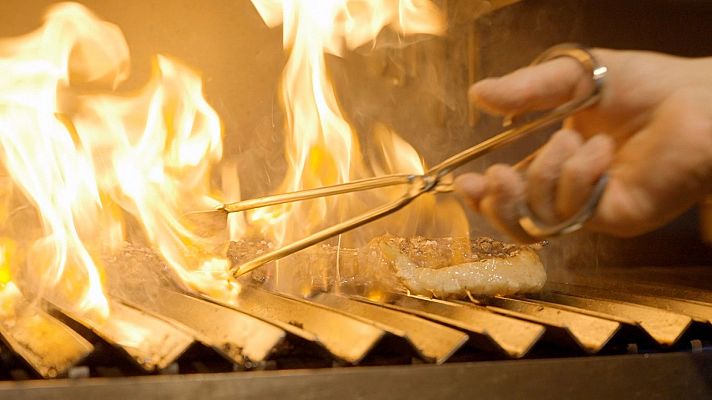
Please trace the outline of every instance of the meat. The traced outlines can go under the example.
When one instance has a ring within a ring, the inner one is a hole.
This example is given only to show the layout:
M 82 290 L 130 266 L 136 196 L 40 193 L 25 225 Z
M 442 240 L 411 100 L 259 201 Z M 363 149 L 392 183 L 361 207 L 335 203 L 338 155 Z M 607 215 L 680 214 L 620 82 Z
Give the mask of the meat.
M 537 246 L 522 246 L 505 243 L 484 237 L 473 240 L 462 238 L 444 238 L 430 239 L 422 237 L 405 238 L 385 235 L 373 239 L 361 249 L 341 249 L 328 245 L 318 245 L 280 261 L 284 278 L 288 273 L 289 289 L 280 284 L 281 289 L 303 294 L 315 291 L 334 289 L 337 285 L 342 290 L 371 296 L 378 293 L 405 292 L 441 298 L 494 295 L 505 295 L 540 291 L 545 282 L 546 272 L 536 252 Z M 240 241 L 231 243 L 228 256 L 235 266 L 271 248 L 269 243 L 262 241 Z M 275 283 L 270 268 L 262 268 L 252 272 L 252 279 L 271 286 Z
M 540 291 L 546 281 L 546 273 L 534 247 L 507 244 L 488 238 L 479 238 L 471 242 L 466 239 L 438 239 L 432 240 L 419 237 L 409 239 L 390 236 L 384 236 L 373 239 L 359 254 L 358 271 L 351 271 L 350 282 L 359 286 L 367 286 L 369 291 L 380 290 L 388 292 L 394 290 L 442 298 L 455 297 L 464 297 L 468 295 L 505 295 Z

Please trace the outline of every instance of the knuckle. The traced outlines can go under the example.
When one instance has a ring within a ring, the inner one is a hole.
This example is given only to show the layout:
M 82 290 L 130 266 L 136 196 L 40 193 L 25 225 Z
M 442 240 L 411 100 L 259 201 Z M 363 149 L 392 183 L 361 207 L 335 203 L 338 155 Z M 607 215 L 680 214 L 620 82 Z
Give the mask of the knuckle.
M 528 189 L 529 191 L 534 192 L 547 191 L 554 187 L 560 176 L 559 169 L 551 165 L 540 165 L 538 166 L 533 166 L 527 171 Z
M 561 180 L 566 180 L 573 184 L 575 184 L 572 186 L 577 188 L 592 181 L 592 173 L 589 165 L 582 160 L 575 158 L 571 158 L 564 163 L 561 172 Z

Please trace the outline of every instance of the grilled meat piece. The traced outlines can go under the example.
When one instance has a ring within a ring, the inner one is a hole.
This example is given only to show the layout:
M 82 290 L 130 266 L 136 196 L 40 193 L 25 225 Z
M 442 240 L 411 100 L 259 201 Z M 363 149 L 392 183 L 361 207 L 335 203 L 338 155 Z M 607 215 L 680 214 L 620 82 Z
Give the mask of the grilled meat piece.
M 361 249 L 340 249 L 334 246 L 322 244 L 280 260 L 284 282 L 288 282 L 289 286 L 280 288 L 300 294 L 333 289 L 337 286 L 361 294 L 385 293 L 397 291 L 443 298 L 473 295 L 505 295 L 518 293 L 535 292 L 541 289 L 546 279 L 546 274 L 534 246 L 523 246 L 508 244 L 485 237 L 472 240 L 465 238 L 444 238 L 430 239 L 422 237 L 405 238 L 386 235 L 374 239 Z M 242 240 L 229 244 L 228 257 L 235 266 L 273 248 L 271 244 L 264 241 Z M 254 271 L 249 279 L 267 284 L 273 284 L 274 269 L 266 266 Z
M 473 241 L 449 238 L 439 239 L 427 239 L 420 237 L 408 239 L 386 235 L 372 240 L 359 254 L 358 271 L 350 271 L 349 281 L 354 285 L 368 287 L 369 291 L 380 290 L 387 292 L 395 290 L 442 298 L 453 297 L 464 297 L 470 294 L 477 295 L 505 295 L 540 291 L 547 277 L 544 268 L 533 246 L 522 246 L 500 242 L 490 238 L 479 238 Z

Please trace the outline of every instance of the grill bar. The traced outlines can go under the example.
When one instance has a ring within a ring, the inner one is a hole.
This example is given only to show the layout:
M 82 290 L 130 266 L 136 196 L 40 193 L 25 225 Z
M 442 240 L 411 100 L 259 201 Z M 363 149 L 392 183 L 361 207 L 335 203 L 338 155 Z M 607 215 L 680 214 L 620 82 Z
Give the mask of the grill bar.
M 712 324 L 712 306 L 705 303 L 682 300 L 623 292 L 607 289 L 583 286 L 552 283 L 547 287 L 562 293 L 574 295 L 580 295 L 588 297 L 597 297 L 647 306 L 678 313 L 689 316 L 697 322 L 708 324 Z
M 519 358 L 525 356 L 544 334 L 545 329 L 540 325 L 496 314 L 483 309 L 475 308 L 453 303 L 416 296 L 392 294 L 384 305 L 396 310 L 413 314 L 467 331 L 471 337 L 471 343 L 477 347 L 487 351 L 496 351 L 513 358 Z M 362 297 L 358 300 L 370 302 L 371 301 Z
M 635 351 L 639 344 L 661 348 L 676 345 L 676 349 L 686 348 L 688 344 L 679 342 L 685 337 L 693 351 L 705 351 L 710 339 L 708 329 L 689 329 L 693 321 L 704 319 L 618 299 L 622 296 L 677 302 L 705 309 L 710 305 L 702 302 L 655 297 L 588 287 L 552 283 L 545 292 L 527 297 L 498 297 L 481 299 L 478 303 L 440 300 L 402 294 L 388 294 L 376 301 L 353 295 L 322 293 L 304 299 L 251 286 L 244 286 L 234 304 L 220 304 L 215 299 L 199 298 L 172 289 L 158 288 L 141 298 L 140 291 L 123 291 L 120 298 L 110 300 L 112 315 L 108 321 L 70 315 L 56 308 L 74 330 L 93 340 L 98 337 L 120 350 L 141 369 L 110 368 L 104 353 L 98 349 L 83 368 L 92 375 L 151 373 L 157 371 L 227 371 L 236 366 L 224 363 L 204 363 L 195 357 L 215 357 L 215 352 L 205 352 L 202 346 L 180 358 L 195 339 L 207 345 L 241 369 L 326 367 L 334 360 L 355 364 L 410 364 L 414 355 L 429 363 L 441 363 L 454 359 L 473 359 L 526 356 L 543 337 L 552 346 L 537 346 L 536 357 L 560 354 L 554 347 L 574 349 L 585 353 Z M 85 352 L 59 368 L 43 368 L 15 342 L 6 325 L 0 322 L 0 332 L 11 349 L 24 359 L 43 377 L 61 376 L 93 350 L 90 344 L 46 313 L 44 320 L 64 328 L 47 340 L 41 327 L 31 324 L 32 334 L 38 333 L 37 343 L 63 343 L 68 335 L 86 344 Z M 45 348 L 41 362 L 60 364 L 51 358 L 64 344 Z M 20 364 L 13 379 L 21 379 L 26 372 Z
M 341 296 L 330 294 L 319 294 L 310 300 L 344 312 L 379 323 L 389 329 L 394 329 L 402 331 L 405 337 L 414 347 L 423 360 L 439 364 L 443 363 L 467 342 L 469 335 L 457 330 L 416 316 Z
M 489 298 L 487 308 L 493 311 L 544 325 L 547 327 L 547 334 L 556 344 L 567 343 L 574 343 L 587 353 L 595 353 L 601 350 L 613 337 L 619 331 L 621 326 L 619 322 L 591 316 L 518 299 L 499 297 Z
M 281 327 L 292 326 L 307 332 L 330 353 L 336 358 L 351 364 L 358 364 L 375 346 L 387 334 L 384 330 L 366 322 L 349 317 L 339 312 L 298 299 L 277 294 L 262 289 L 251 287 L 243 287 L 235 303 L 231 306 L 238 310 L 276 324 Z
M 185 326 L 192 331 L 193 335 L 206 345 L 211 347 L 224 356 L 230 361 L 244 367 L 252 367 L 267 360 L 271 353 L 285 340 L 286 332 L 280 328 L 244 313 L 184 294 L 165 289 L 159 289 L 155 301 L 143 301 L 137 308 L 174 320 Z
M 149 315 L 139 310 L 121 303 L 115 300 L 110 300 L 111 315 L 107 320 L 101 320 L 77 315 L 55 306 L 60 313 L 92 332 L 105 341 L 115 347 L 120 349 L 144 371 L 151 372 L 164 369 L 174 362 L 194 341 L 193 337 L 182 329 L 163 320 Z
M 43 378 L 52 378 L 65 375 L 69 369 L 77 364 L 92 352 L 94 348 L 89 342 L 68 327 L 39 308 L 33 303 L 28 302 L 12 283 L 6 285 L 0 292 L 3 304 L 2 315 L 0 319 L 0 335 L 9 348 L 25 361 L 29 366 Z
M 601 299 L 569 295 L 555 292 L 550 292 L 536 295 L 531 301 L 541 304 L 542 299 L 548 306 L 561 307 L 566 307 L 570 310 L 595 316 L 599 316 L 620 322 L 629 326 L 634 326 L 643 331 L 660 346 L 672 346 L 677 342 L 693 321 L 687 316 L 650 307 Z
M 635 278 L 624 275 L 618 276 L 614 279 L 597 276 L 575 276 L 572 281 L 565 283 L 552 281 L 546 285 L 550 287 L 553 285 L 575 286 L 604 289 L 617 292 L 622 292 L 636 294 L 653 297 L 665 297 L 702 303 L 712 305 L 712 291 L 680 286 L 676 286 L 668 283 L 658 283 L 654 284 L 641 282 L 643 277 L 635 275 Z

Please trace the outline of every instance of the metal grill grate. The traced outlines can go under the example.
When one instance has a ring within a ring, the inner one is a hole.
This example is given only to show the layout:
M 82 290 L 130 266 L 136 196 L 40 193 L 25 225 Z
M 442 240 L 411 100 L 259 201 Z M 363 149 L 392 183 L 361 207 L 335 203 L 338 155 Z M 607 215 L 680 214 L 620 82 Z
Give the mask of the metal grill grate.
M 112 316 L 108 322 L 98 323 L 67 314 L 52 306 L 49 313 L 35 308 L 0 325 L 0 332 L 5 344 L 0 353 L 3 362 L 2 377 L 6 380 L 61 377 L 114 376 L 283 369 L 359 365 L 424 364 L 460 361 L 555 357 L 563 355 L 616 354 L 704 350 L 711 342 L 712 293 L 698 290 L 641 285 L 625 292 L 599 280 L 596 285 L 550 283 L 542 294 L 525 297 L 498 297 L 482 299 L 476 302 L 447 301 L 397 294 L 375 301 L 352 295 L 323 293 L 304 299 L 267 291 L 257 287 L 244 287 L 235 304 L 225 304 L 184 294 L 174 290 L 160 289 L 158 301 L 148 302 L 138 291 L 133 298 L 113 299 Z M 152 333 L 138 342 L 125 330 L 125 326 Z

